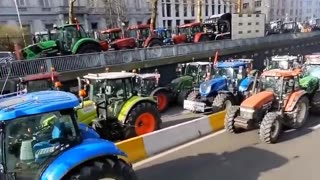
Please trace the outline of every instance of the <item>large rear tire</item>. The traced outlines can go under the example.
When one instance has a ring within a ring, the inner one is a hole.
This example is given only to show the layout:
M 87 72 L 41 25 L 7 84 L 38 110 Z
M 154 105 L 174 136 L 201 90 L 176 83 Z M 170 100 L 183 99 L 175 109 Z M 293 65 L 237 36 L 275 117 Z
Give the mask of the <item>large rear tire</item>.
M 212 104 L 212 108 L 213 112 L 217 112 L 222 111 L 229 108 L 233 105 L 234 105 L 233 97 L 229 94 L 224 93 L 222 94 L 218 94 L 214 99 Z
M 294 110 L 296 110 L 295 114 L 294 115 L 292 124 L 291 128 L 296 129 L 298 129 L 304 126 L 307 121 L 309 113 L 309 99 L 306 97 L 302 97 L 296 105 Z
M 62 179 L 63 180 L 89 180 L 87 179 L 94 180 L 104 179 L 125 180 L 138 180 L 138 179 L 134 171 L 131 166 L 126 163 L 122 160 L 118 159 L 112 159 L 108 158 L 106 159 L 100 159 L 93 161 L 89 162 L 79 166 L 79 167 Z
M 310 111 L 312 114 L 319 115 L 320 113 L 319 111 L 320 107 L 320 91 L 316 91 L 311 100 L 311 107 Z
M 160 129 L 161 123 L 160 113 L 159 112 L 155 104 L 153 104 L 149 102 L 142 102 L 135 106 L 130 112 L 126 120 L 126 124 L 127 126 L 125 129 L 124 135 L 125 139 L 126 139 L 146 134 L 157 130 Z
M 235 118 L 239 115 L 240 109 L 240 107 L 238 106 L 232 106 L 228 109 L 227 110 L 224 121 L 224 125 L 227 132 L 234 134 L 239 132 L 239 129 L 234 126 L 235 122 Z
M 163 90 L 161 90 L 159 91 L 155 93 L 154 92 L 154 96 L 158 97 L 157 98 L 157 107 L 160 113 L 165 112 L 167 109 L 169 105 L 169 93 Z
M 259 133 L 260 140 L 266 143 L 271 144 L 276 143 L 277 140 L 281 133 L 282 129 L 282 124 L 279 119 L 279 115 L 275 112 L 270 112 L 266 114 L 263 119 L 260 126 Z
M 184 102 L 184 101 L 190 92 L 190 90 L 182 90 L 178 93 L 177 98 L 177 104 L 181 106 L 183 106 Z
M 84 54 L 88 53 L 101 52 L 100 47 L 98 45 L 91 43 L 87 44 L 85 44 L 79 47 L 78 51 L 77 49 L 77 54 Z

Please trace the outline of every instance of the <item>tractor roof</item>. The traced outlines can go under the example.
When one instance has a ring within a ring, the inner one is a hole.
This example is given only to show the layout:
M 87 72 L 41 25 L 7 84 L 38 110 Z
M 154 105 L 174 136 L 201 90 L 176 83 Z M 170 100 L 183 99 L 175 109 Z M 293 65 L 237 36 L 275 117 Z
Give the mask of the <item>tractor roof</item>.
M 289 70 L 275 69 L 271 69 L 273 70 L 264 71 L 261 76 L 277 77 L 288 77 L 286 78 L 298 76 L 300 73 L 300 71 L 296 70 Z
M 73 108 L 79 105 L 79 101 L 77 97 L 70 93 L 62 91 L 41 91 L 37 92 L 34 92 L 1 99 L 0 95 L 0 121 L 4 121 L 13 119 L 25 116 L 61 110 Z
M 133 25 L 128 27 L 128 30 L 145 29 L 151 28 L 150 27 L 150 25 L 146 24 L 140 24 L 138 25 Z
M 320 64 L 320 54 L 317 55 L 315 54 L 311 55 L 306 55 L 305 57 L 306 61 L 305 64 Z
M 246 66 L 247 64 L 248 63 L 243 61 L 239 61 L 235 60 L 237 61 L 225 62 L 218 62 L 216 66 L 218 68 L 231 68 L 229 67 L 233 68 L 237 68 L 241 66 Z
M 32 75 L 28 75 L 24 77 L 22 77 L 23 81 L 33 81 L 38 80 L 51 79 L 52 74 L 51 72 L 47 72 L 45 73 L 41 73 Z M 53 72 L 53 77 L 57 77 L 59 74 L 57 72 Z
M 200 62 L 194 62 L 186 63 L 186 65 L 191 65 L 196 66 L 201 65 L 199 66 L 208 65 L 212 64 L 212 62 L 202 62 L 198 61 Z
M 293 56 L 285 55 L 283 56 L 272 56 L 271 60 L 274 61 L 293 61 L 298 59 L 298 57 L 297 56 Z
M 121 32 L 121 28 L 111 28 L 113 29 L 109 29 L 101 30 L 100 32 L 101 34 L 112 33 L 117 32 Z
M 181 28 L 187 28 L 201 25 L 201 23 L 199 22 L 194 22 L 186 24 L 184 24 L 177 27 Z
M 138 74 L 136 75 L 142 79 L 151 79 L 160 78 L 160 74 L 158 73 L 147 73 L 143 74 Z
M 93 74 L 89 73 L 89 74 L 84 76 L 84 78 L 89 79 L 99 80 L 108 79 L 112 80 L 113 79 L 123 79 L 135 77 L 135 73 L 125 72 L 106 72 L 108 73 L 103 73 Z

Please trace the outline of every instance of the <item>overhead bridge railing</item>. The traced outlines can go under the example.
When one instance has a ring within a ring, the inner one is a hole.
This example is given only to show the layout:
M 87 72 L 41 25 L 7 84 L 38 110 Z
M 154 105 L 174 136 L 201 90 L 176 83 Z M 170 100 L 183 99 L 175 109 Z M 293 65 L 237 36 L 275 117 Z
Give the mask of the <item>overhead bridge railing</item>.
M 213 54 L 215 50 L 220 50 L 245 48 L 249 51 L 253 51 L 260 47 L 266 47 L 272 45 L 278 45 L 280 44 L 289 45 L 294 42 L 307 41 L 310 39 L 320 39 L 320 32 L 314 32 L 310 33 L 305 33 L 287 34 L 267 36 L 267 37 L 234 40 L 211 41 L 193 44 L 185 44 L 143 49 L 136 49 L 120 51 L 110 51 L 99 53 L 76 55 L 52 57 L 30 60 L 15 61 L 5 64 L 1 64 L 0 69 L 0 79 L 5 79 L 10 71 L 9 77 L 12 78 L 45 72 L 50 72 L 53 66 L 57 72 L 68 72 L 91 69 L 101 68 L 112 65 L 126 64 L 135 62 L 159 60 L 167 58 L 184 57 L 191 57 L 197 54 L 201 55 L 208 52 Z

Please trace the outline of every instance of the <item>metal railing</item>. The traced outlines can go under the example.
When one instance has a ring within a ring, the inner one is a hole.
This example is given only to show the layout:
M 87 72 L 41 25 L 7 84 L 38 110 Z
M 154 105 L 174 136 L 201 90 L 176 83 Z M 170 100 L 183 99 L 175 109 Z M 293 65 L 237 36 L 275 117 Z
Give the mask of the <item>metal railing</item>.
M 8 68 L 11 68 L 10 78 L 19 77 L 32 74 L 36 74 L 44 72 L 50 72 L 53 66 L 57 72 L 69 72 L 90 69 L 101 68 L 112 65 L 118 65 L 122 64 L 124 65 L 135 62 L 160 60 L 166 58 L 187 57 L 197 54 L 202 54 L 205 52 L 213 52 L 217 50 L 234 49 L 246 47 L 249 50 L 254 50 L 258 47 L 282 43 L 288 45 L 293 42 L 307 41 L 310 39 L 320 39 L 320 32 L 313 32 L 311 33 L 304 33 L 290 34 L 274 35 L 266 37 L 235 40 L 226 40 L 220 41 L 204 42 L 193 44 L 185 44 L 143 49 L 136 49 L 120 51 L 110 51 L 98 53 L 75 55 L 53 57 L 30 60 L 14 61 L 0 66 L 0 79 L 6 79 L 8 72 Z

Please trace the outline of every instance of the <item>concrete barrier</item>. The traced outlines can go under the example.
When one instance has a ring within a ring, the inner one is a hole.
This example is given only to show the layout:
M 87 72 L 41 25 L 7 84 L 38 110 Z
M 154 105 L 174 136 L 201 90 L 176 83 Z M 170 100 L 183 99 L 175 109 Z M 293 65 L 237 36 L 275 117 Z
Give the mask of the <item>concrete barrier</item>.
M 216 132 L 224 128 L 223 121 L 224 121 L 225 111 L 217 113 L 190 121 L 180 124 L 173 126 L 151 133 L 123 141 L 116 144 L 118 148 L 125 152 L 128 156 L 127 161 L 134 163 L 150 157 L 169 149 L 199 138 L 214 132 Z

